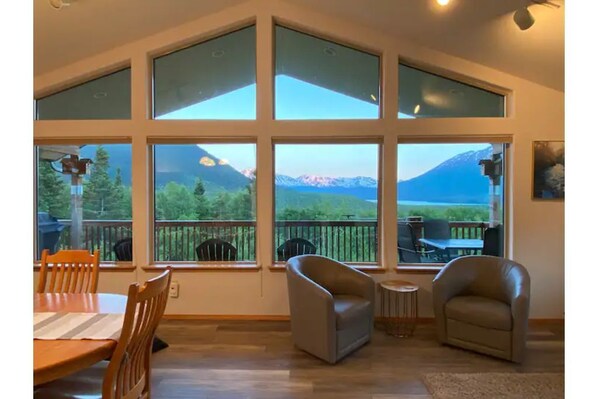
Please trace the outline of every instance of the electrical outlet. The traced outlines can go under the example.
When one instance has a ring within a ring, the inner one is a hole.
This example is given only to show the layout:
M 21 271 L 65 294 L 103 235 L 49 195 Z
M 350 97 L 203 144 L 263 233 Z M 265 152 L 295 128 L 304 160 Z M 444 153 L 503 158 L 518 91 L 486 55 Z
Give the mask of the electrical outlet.
M 178 298 L 179 294 L 179 283 L 176 281 L 171 281 L 169 293 L 169 297 L 174 298 Z

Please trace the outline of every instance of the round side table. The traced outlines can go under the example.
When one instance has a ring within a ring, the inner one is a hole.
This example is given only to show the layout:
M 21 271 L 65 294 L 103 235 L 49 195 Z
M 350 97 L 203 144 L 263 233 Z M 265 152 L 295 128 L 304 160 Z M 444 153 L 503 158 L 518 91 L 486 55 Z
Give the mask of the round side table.
M 385 329 L 388 334 L 400 337 L 407 337 L 412 336 L 416 326 L 418 315 L 418 303 L 417 296 L 419 287 L 410 282 L 401 280 L 392 280 L 388 281 L 384 281 L 380 283 L 381 295 L 381 313 L 383 322 Z

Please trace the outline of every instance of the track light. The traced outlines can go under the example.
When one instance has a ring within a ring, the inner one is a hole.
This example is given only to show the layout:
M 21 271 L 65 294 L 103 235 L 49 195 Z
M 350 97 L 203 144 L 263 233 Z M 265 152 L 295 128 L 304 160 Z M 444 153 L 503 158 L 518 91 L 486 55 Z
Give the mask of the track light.
M 527 7 L 524 7 L 519 9 L 514 13 L 513 18 L 514 21 L 521 30 L 523 31 L 528 29 L 534 24 L 535 20 L 531 13 L 529 11 Z

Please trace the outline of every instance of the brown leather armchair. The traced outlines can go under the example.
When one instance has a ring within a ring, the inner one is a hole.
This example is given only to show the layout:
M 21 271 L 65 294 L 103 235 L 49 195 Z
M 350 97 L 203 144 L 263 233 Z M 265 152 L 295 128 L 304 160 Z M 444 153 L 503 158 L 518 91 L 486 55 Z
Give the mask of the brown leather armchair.
M 528 323 L 530 292 L 530 277 L 525 267 L 511 260 L 492 256 L 464 256 L 448 262 L 433 281 L 433 298 L 437 335 L 440 342 L 460 347 L 520 363 L 524 357 Z
M 291 321 L 292 338 L 297 347 L 332 364 L 371 340 L 374 318 L 375 284 L 370 276 L 334 260 L 319 255 L 301 255 L 289 259 L 287 263 L 287 276 Z

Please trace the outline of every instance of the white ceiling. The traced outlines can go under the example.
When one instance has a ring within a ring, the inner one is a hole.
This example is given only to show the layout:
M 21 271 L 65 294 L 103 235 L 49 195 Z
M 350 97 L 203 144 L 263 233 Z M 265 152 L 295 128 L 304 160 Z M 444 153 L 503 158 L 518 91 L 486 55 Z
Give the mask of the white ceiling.
M 454 0 L 445 8 L 439 8 L 433 0 L 285 0 L 331 15 L 353 21 L 446 53 L 473 61 L 558 90 L 564 90 L 564 0 L 552 0 L 561 7 L 556 9 L 534 4 L 529 8 L 537 22 L 528 31 L 520 31 L 512 20 L 512 13 L 525 1 L 521 0 Z M 34 74 L 44 73 L 75 61 L 245 1 L 241 0 L 74 0 L 72 6 L 56 11 L 49 6 L 47 0 L 34 0 Z

